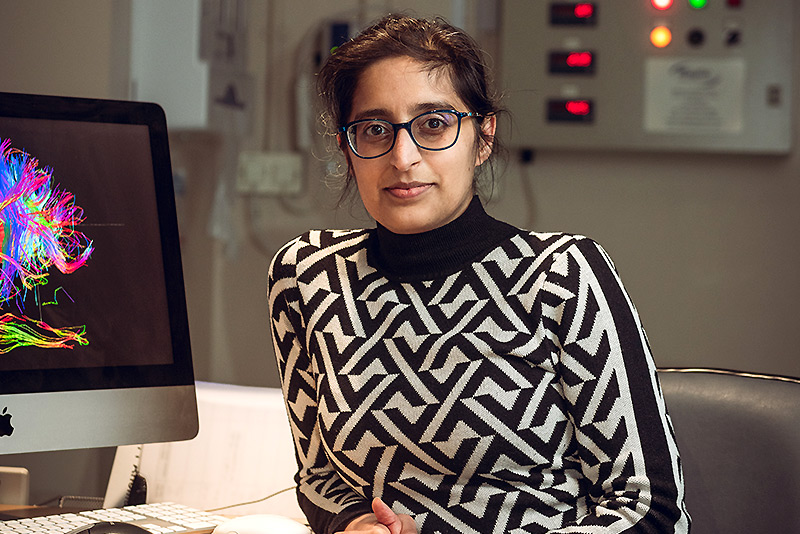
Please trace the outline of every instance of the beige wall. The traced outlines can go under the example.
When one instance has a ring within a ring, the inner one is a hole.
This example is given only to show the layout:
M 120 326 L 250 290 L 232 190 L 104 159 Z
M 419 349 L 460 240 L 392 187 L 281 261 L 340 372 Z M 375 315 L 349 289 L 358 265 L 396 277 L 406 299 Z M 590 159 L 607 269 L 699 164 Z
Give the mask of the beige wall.
M 598 240 L 610 252 L 643 318 L 659 366 L 707 366 L 800 376 L 800 329 L 794 327 L 794 304 L 800 301 L 800 280 L 794 274 L 800 261 L 800 208 L 800 156 L 795 149 L 790 156 L 763 156 L 605 152 L 540 152 L 531 166 L 519 167 L 514 154 L 489 211 L 520 226 L 548 231 L 563 230 L 586 234 Z M 322 186 L 324 148 L 318 144 L 307 161 L 306 194 L 298 198 L 238 198 L 236 212 L 241 248 L 233 261 L 214 255 L 214 289 L 208 298 L 213 310 L 199 323 L 211 332 L 211 342 L 195 347 L 200 373 L 215 379 L 244 383 L 276 384 L 265 315 L 264 278 L 267 263 L 279 245 L 310 227 L 343 227 L 366 224 L 344 212 L 328 211 L 334 195 Z M 264 149 L 291 149 L 293 145 L 279 131 L 289 114 L 293 72 L 298 64 L 296 51 L 306 44 L 317 21 L 292 15 L 314 6 L 320 19 L 336 8 L 307 1 L 276 3 L 270 18 L 279 30 L 272 39 L 261 34 L 272 54 L 260 61 L 269 67 L 261 72 L 268 98 L 264 105 L 264 129 L 248 141 Z M 478 3 L 467 3 L 464 23 L 474 31 L 478 26 L 475 16 Z M 446 14 L 453 2 L 439 2 L 435 8 Z M 800 61 L 800 41 L 795 40 L 795 67 Z M 800 108 L 800 91 L 795 91 L 794 109 Z M 795 21 L 800 21 L 800 10 L 795 10 Z M 257 61 L 250 68 L 258 73 Z
M 531 166 L 521 167 L 512 159 L 489 211 L 515 224 L 541 230 L 563 230 L 586 234 L 598 240 L 610 252 L 641 314 L 659 366 L 709 366 L 800 376 L 800 329 L 795 325 L 800 292 L 797 268 L 800 263 L 800 155 L 796 149 L 788 157 L 604 152 L 540 152 Z M 201 379 L 252 385 L 278 385 L 269 336 L 264 292 L 268 261 L 281 244 L 310 227 L 345 227 L 370 223 L 330 209 L 334 195 L 321 184 L 325 173 L 324 150 L 319 142 L 308 152 L 304 194 L 294 198 L 234 197 L 229 222 L 235 238 L 226 243 L 210 238 L 207 228 L 218 180 L 231 180 L 222 158 L 226 139 L 207 131 L 172 131 L 173 162 L 187 177 L 186 193 L 178 200 L 196 376 Z M 0 90 L 108 97 L 124 96 L 128 82 L 127 59 L 130 45 L 126 28 L 131 12 L 127 0 L 0 0 Z M 346 10 L 357 20 L 368 21 L 383 9 L 367 9 L 365 1 L 252 1 L 249 70 L 256 87 L 253 130 L 241 143 L 240 147 L 286 151 L 294 147 L 284 125 L 292 124 L 293 72 L 303 67 L 297 50 L 309 47 L 321 18 Z M 449 16 L 454 5 L 462 10 L 466 28 L 477 31 L 477 0 L 424 2 L 404 2 L 424 14 L 436 12 Z M 76 488 L 55 477 L 62 492 L 101 493 L 103 473 L 93 481 L 83 481 Z M 795 39 L 793 72 L 800 73 L 800 39 Z M 794 90 L 794 109 L 800 109 L 800 91 Z M 377 5 L 394 9 L 402 3 L 386 1 Z M 800 8 L 794 12 L 795 28 L 800 30 Z M 483 35 L 491 48 L 491 36 Z
M 789 157 L 721 156 L 678 154 L 586 154 L 542 153 L 528 171 L 527 184 L 532 189 L 535 227 L 543 229 L 564 229 L 593 236 L 609 251 L 643 319 L 657 363 L 662 366 L 704 366 L 800 376 L 800 330 L 796 325 L 800 288 L 797 272 L 800 261 L 800 158 L 796 150 Z M 525 219 L 520 180 L 512 175 L 503 190 L 503 212 L 513 213 L 512 221 L 522 224 Z
M 219 181 L 232 182 L 232 170 L 225 163 L 230 138 L 189 132 L 174 132 L 171 139 L 175 167 L 184 169 L 188 178 L 186 197 L 182 200 L 181 228 L 196 375 L 202 379 L 248 385 L 279 385 L 268 325 L 265 293 L 267 267 L 272 256 L 282 244 L 311 227 L 350 227 L 373 223 L 364 219 L 354 219 L 347 210 L 336 212 L 332 208 L 336 195 L 325 187 L 325 148 L 316 132 L 318 125 L 310 124 L 315 142 L 312 148 L 304 149 L 306 177 L 302 195 L 288 198 L 237 196 L 231 201 L 232 217 L 226 223 L 230 238 L 222 241 L 211 239 L 208 234 L 211 211 Z M 290 2 L 252 2 L 248 4 L 249 30 L 247 71 L 254 81 L 258 97 L 253 106 L 254 121 L 251 132 L 239 141 L 239 148 L 281 151 L 298 149 L 291 125 L 295 123 L 296 77 L 299 71 L 313 77 L 313 54 L 321 48 L 316 41 L 323 20 L 344 18 L 362 25 L 401 5 L 419 14 L 451 14 L 452 1 L 370 2 L 343 1 L 334 3 L 311 0 L 297 0 Z M 476 4 L 475 0 L 456 3 L 464 5 L 460 15 L 466 25 L 476 26 Z M 298 16 L 299 13 L 314 13 L 316 17 Z
M 796 235 L 800 220 L 800 158 L 796 150 L 790 156 L 761 156 L 603 152 L 539 152 L 532 166 L 519 167 L 513 157 L 488 210 L 518 225 L 541 230 L 564 230 L 583 233 L 600 241 L 611 253 L 643 317 L 659 365 L 711 366 L 800 375 L 800 359 L 795 356 L 800 330 L 794 327 L 794 303 L 800 300 L 800 280 L 793 274 L 800 259 L 800 241 Z M 299 197 L 282 198 L 233 196 L 230 226 L 234 238 L 226 243 L 210 238 L 207 227 L 218 181 L 231 179 L 231 170 L 222 163 L 226 139 L 209 132 L 175 131 L 172 136 L 173 161 L 187 176 L 186 194 L 179 201 L 192 335 L 198 378 L 254 385 L 277 385 L 265 312 L 264 287 L 267 263 L 279 245 L 309 227 L 372 224 L 330 209 L 335 195 L 323 186 L 325 149 L 320 142 L 307 151 L 305 193 Z M 0 2 L 0 50 L 0 90 L 118 97 L 127 83 L 128 36 L 125 31 L 130 8 L 125 0 L 61 1 Z M 387 2 L 380 3 L 297 0 L 290 2 L 251 2 L 248 68 L 256 87 L 253 128 L 238 146 L 266 150 L 296 149 L 284 126 L 293 122 L 294 72 L 311 70 L 310 55 L 322 19 L 345 16 L 363 24 L 389 8 L 409 7 L 425 14 L 457 15 L 468 28 L 477 34 L 479 1 Z M 795 65 L 800 61 L 800 39 L 795 39 Z M 491 51 L 492 35 L 482 34 Z M 795 91 L 795 109 L 800 107 L 799 91 Z
M 127 91 L 127 79 L 129 45 L 126 13 L 130 5 L 124 0 L 27 0 L 22 2 L 0 0 L 0 90 L 6 91 L 93 97 L 124 97 Z

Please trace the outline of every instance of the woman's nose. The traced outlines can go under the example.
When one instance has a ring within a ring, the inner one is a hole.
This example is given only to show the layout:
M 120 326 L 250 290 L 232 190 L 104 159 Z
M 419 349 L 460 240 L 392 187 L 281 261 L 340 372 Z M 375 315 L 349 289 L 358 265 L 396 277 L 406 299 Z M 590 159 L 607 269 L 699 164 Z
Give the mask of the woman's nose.
M 397 137 L 393 148 L 390 153 L 390 163 L 399 170 L 404 171 L 410 168 L 421 160 L 421 152 L 419 148 L 414 142 L 409 133 L 406 129 L 400 129 L 397 133 Z

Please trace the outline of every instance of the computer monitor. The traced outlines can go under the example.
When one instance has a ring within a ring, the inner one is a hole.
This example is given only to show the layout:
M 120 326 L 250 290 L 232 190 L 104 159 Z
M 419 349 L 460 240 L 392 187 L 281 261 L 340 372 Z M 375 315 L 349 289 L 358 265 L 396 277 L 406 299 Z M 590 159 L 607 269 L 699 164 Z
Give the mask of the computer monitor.
M 173 185 L 165 114 L 157 104 L 0 93 L 0 454 L 99 447 L 189 439 L 197 433 L 197 411 Z

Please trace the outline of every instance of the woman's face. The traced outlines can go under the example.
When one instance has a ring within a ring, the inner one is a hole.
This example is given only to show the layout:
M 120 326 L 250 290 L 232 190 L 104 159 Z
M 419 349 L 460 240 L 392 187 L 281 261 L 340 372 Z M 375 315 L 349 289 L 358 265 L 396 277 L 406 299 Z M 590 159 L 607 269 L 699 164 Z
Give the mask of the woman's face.
M 464 118 L 456 145 L 442 151 L 428 151 L 415 146 L 407 130 L 399 129 L 394 147 L 389 153 L 374 159 L 360 159 L 346 147 L 346 156 L 364 205 L 373 218 L 392 232 L 404 234 L 418 233 L 434 229 L 449 223 L 465 211 L 473 195 L 473 179 L 475 168 L 486 160 L 491 152 L 491 147 L 483 143 L 476 150 L 476 130 L 471 118 Z M 363 71 L 353 96 L 352 109 L 348 122 L 365 118 L 385 120 L 394 123 L 403 123 L 426 111 L 441 109 L 452 109 L 458 111 L 470 111 L 458 96 L 448 75 L 441 70 L 429 71 L 420 63 L 408 57 L 398 57 L 380 60 Z M 494 135 L 494 116 L 483 120 L 484 132 Z

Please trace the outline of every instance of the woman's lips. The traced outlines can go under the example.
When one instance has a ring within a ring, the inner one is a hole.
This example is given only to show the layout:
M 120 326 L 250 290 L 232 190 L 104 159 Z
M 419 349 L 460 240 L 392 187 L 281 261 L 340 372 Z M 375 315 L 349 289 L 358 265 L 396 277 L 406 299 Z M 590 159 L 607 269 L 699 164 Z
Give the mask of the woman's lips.
M 399 183 L 385 188 L 386 191 L 396 198 L 405 199 L 413 198 L 420 195 L 429 189 L 434 184 L 413 182 L 414 183 Z

